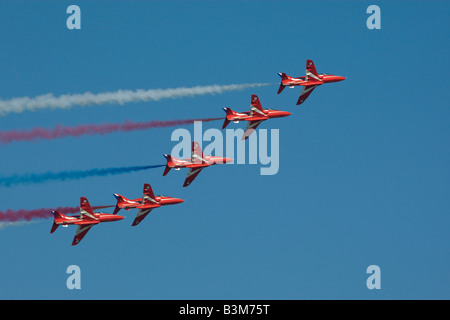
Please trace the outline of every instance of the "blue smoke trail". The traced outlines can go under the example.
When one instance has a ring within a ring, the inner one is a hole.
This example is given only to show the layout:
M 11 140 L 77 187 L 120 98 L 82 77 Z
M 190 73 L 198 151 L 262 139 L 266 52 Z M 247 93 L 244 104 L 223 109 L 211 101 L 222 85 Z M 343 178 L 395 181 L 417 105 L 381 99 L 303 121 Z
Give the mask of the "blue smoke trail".
M 140 166 L 122 167 L 104 168 L 87 170 L 54 172 L 49 172 L 38 174 L 29 174 L 5 176 L 0 176 L 0 186 L 8 187 L 20 184 L 36 184 L 54 180 L 68 180 L 81 179 L 94 176 L 103 176 L 114 175 L 133 172 L 166 166 L 164 165 L 151 165 L 149 166 Z

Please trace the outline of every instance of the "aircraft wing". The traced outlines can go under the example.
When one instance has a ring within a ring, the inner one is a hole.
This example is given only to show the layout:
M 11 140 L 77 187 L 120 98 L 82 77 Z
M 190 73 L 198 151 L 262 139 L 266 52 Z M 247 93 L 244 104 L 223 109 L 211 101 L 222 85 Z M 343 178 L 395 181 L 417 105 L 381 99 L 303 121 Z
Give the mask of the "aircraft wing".
M 193 167 L 195 168 L 190 168 L 185 181 L 183 185 L 183 187 L 185 187 L 189 186 L 192 182 L 194 180 L 204 167 Z
M 140 209 L 137 214 L 137 215 L 132 224 L 132 226 L 136 226 L 137 225 L 152 211 L 155 207 L 151 207 L 153 208 L 144 209 Z
M 261 122 L 265 120 L 257 120 L 255 121 L 249 121 L 245 130 L 244 134 L 242 138 L 242 140 L 246 140 L 254 131 Z
M 301 93 L 296 104 L 299 105 L 303 103 L 308 97 L 312 92 L 318 85 L 314 85 L 310 86 L 303 86 L 302 89 Z
M 257 117 L 265 119 L 268 119 L 267 115 L 265 114 L 258 96 L 254 94 L 253 94 L 251 98 L 251 105 L 250 114 L 249 112 L 250 117 Z
M 194 141 L 192 143 L 192 147 L 191 162 L 196 164 L 207 163 L 207 162 L 204 158 L 202 150 L 198 142 Z
M 98 222 L 96 223 L 92 223 L 88 224 L 84 223 L 83 224 L 79 224 L 75 235 L 73 240 L 72 245 L 75 245 L 79 243 L 84 237 L 90 229 L 90 228 L 96 224 L 98 224 Z
M 312 60 L 308 59 L 306 63 L 306 70 L 305 81 L 311 81 L 310 78 L 312 78 L 316 80 L 317 81 L 321 82 L 320 78 L 319 77 L 314 64 Z M 313 79 L 312 81 L 314 81 Z

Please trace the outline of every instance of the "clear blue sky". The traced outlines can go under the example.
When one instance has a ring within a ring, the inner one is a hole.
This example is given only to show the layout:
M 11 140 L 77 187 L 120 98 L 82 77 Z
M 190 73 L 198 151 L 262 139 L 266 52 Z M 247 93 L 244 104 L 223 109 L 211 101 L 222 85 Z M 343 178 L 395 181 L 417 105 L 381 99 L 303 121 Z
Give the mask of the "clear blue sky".
M 136 211 L 124 212 L 125 220 L 94 227 L 77 247 L 70 246 L 76 227 L 61 228 L 50 235 L 51 219 L 45 219 L 23 226 L 0 229 L 0 299 L 417 299 L 449 299 L 449 118 L 448 61 L 449 43 L 448 1 L 188 1 L 38 1 L 0 1 L 0 98 L 5 99 L 49 93 L 60 94 L 220 84 L 267 82 L 275 85 L 219 95 L 141 103 L 27 112 L 0 117 L 0 130 L 107 122 L 161 120 L 224 116 L 221 106 L 247 111 L 252 92 L 258 94 L 264 106 L 292 112 L 290 117 L 268 121 L 259 127 L 280 129 L 280 171 L 274 176 L 259 176 L 259 165 L 228 165 L 205 169 L 190 187 L 182 188 L 186 169 L 162 177 L 162 168 L 131 174 L 0 188 L 0 210 L 79 205 L 79 196 L 86 196 L 92 204 L 114 204 L 113 192 L 139 198 L 144 182 L 152 184 L 155 192 L 185 199 L 184 204 L 156 209 L 137 227 L 131 227 Z M 0 175 L 165 163 L 162 154 L 171 151 L 171 128 L 0 146 Z M 303 76 L 306 58 L 314 61 L 319 72 L 346 76 L 346 81 L 319 87 L 301 107 L 295 105 L 300 89 L 287 89 L 277 96 L 278 72 Z M 81 6 L 82 30 L 66 29 L 66 8 L 73 3 Z M 66 289 L 66 267 L 75 264 L 81 267 L 81 291 Z M 381 290 L 366 289 L 366 268 L 373 263 L 381 268 Z M 366 8 L 372 3 L 381 6 L 381 30 L 368 30 Z M 204 128 L 220 128 L 222 122 L 210 122 Z

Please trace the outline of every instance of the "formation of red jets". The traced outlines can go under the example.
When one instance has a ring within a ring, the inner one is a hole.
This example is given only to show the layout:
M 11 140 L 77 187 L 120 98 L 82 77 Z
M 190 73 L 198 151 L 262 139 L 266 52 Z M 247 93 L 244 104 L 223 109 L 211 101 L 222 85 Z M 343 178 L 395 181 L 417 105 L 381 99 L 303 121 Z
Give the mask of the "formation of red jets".
M 114 194 L 117 200 L 113 214 L 103 213 L 94 213 L 86 197 L 80 197 L 80 216 L 68 216 L 53 210 L 54 220 L 50 233 L 54 232 L 59 226 L 78 225 L 72 244 L 77 245 L 93 226 L 102 222 L 107 222 L 121 220 L 125 217 L 116 214 L 121 210 L 139 209 L 131 226 L 136 226 L 154 209 L 162 206 L 183 203 L 182 199 L 164 196 L 155 196 L 152 187 L 148 184 L 144 184 L 142 198 L 130 199 L 118 194 Z M 203 155 L 200 145 L 193 141 L 191 157 L 186 159 L 177 159 L 168 154 L 164 155 L 167 161 L 163 176 L 167 175 L 171 169 L 189 168 L 183 187 L 188 187 L 204 168 L 214 165 L 232 162 L 230 158 Z M 222 129 L 226 128 L 231 121 L 235 122 L 244 121 L 248 122 L 242 138 L 245 141 L 262 122 L 269 119 L 289 116 L 290 112 L 268 109 L 263 109 L 258 96 L 254 94 L 251 97 L 251 107 L 249 112 L 236 112 L 228 108 L 224 108 L 226 114 Z M 281 82 L 277 93 L 280 94 L 287 85 L 291 88 L 298 86 L 303 86 L 296 105 L 302 104 L 309 96 L 316 87 L 325 83 L 343 81 L 345 77 L 323 74 L 318 74 L 312 60 L 306 60 L 306 76 L 292 77 L 280 72 Z

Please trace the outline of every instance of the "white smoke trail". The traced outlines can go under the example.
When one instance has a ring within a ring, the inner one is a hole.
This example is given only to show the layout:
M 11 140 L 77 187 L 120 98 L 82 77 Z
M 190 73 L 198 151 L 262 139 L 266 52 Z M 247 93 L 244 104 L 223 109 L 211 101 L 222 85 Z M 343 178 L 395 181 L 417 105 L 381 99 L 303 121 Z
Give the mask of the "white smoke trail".
M 4 116 L 11 113 L 21 113 L 24 111 L 35 111 L 41 109 L 68 109 L 76 105 L 81 106 L 89 106 L 107 104 L 118 104 L 122 105 L 126 103 L 137 102 L 156 101 L 171 98 L 173 99 L 185 97 L 192 97 L 197 95 L 218 94 L 229 91 L 244 90 L 242 89 L 271 85 L 268 83 L 255 83 L 251 84 L 212 85 L 206 86 L 185 87 L 164 89 L 136 90 L 120 90 L 112 92 L 96 93 L 87 92 L 80 94 L 67 94 L 55 97 L 52 93 L 34 97 L 19 97 L 6 100 L 0 99 L 0 116 Z
M 0 222 L 0 230 L 1 230 L 8 227 L 16 227 L 25 225 L 32 224 L 36 223 L 36 221 L 15 221 L 11 222 Z

